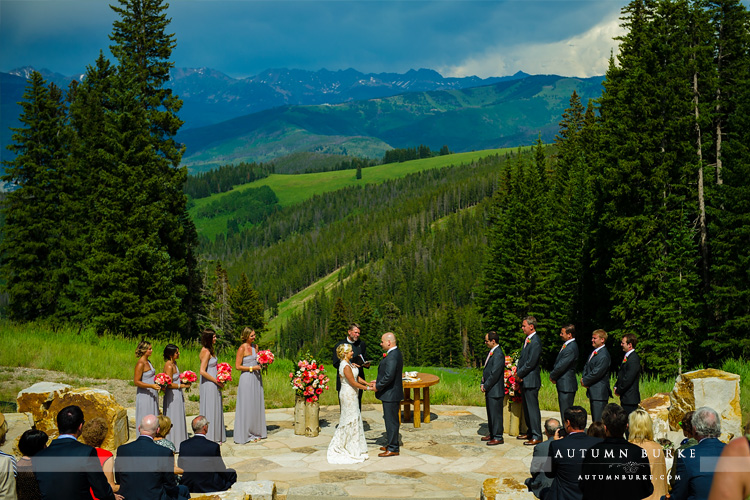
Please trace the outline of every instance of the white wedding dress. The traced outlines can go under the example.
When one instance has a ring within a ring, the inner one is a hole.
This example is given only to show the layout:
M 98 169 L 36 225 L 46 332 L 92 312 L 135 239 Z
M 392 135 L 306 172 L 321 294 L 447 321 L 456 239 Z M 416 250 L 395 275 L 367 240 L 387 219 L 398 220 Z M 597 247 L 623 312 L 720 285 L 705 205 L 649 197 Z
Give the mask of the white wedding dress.
M 363 428 L 363 424 L 358 401 L 358 390 L 350 385 L 344 374 L 344 366 L 350 366 L 352 370 L 354 379 L 358 377 L 359 369 L 342 360 L 338 371 L 341 379 L 341 388 L 339 393 L 341 412 L 339 424 L 329 445 L 327 452 L 327 459 L 330 464 L 351 464 L 360 463 L 369 458 L 367 451 L 367 445 Z

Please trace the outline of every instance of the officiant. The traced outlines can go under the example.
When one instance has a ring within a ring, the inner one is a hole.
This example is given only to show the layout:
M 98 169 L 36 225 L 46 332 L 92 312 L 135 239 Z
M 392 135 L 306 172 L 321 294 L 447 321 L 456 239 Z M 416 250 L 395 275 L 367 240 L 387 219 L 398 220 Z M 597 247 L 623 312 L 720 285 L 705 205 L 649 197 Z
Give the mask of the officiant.
M 364 341 L 360 339 L 360 328 L 358 324 L 352 323 L 348 329 L 346 338 L 337 343 L 333 350 L 332 363 L 337 372 L 336 381 L 336 389 L 338 394 L 340 392 L 341 382 L 338 372 L 340 364 L 340 360 L 337 354 L 337 348 L 344 343 L 348 343 L 352 345 L 353 354 L 350 363 L 360 369 L 359 373 L 361 377 L 365 378 L 365 369 L 370 367 L 370 360 L 368 360 L 366 352 L 366 345 Z M 360 389 L 358 392 L 359 407 L 361 412 L 361 403 L 363 391 Z

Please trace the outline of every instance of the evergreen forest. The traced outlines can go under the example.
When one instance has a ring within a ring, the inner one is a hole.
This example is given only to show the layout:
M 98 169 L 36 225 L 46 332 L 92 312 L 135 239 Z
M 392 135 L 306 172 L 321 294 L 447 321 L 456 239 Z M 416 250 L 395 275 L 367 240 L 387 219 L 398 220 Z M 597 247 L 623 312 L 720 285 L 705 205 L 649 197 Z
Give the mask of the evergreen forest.
M 173 139 L 179 128 L 179 98 L 164 88 L 175 40 L 167 31 L 166 6 L 159 0 L 121 0 L 112 34 L 114 64 L 100 55 L 82 82 L 64 91 L 32 75 L 24 99 L 20 128 L 14 130 L 14 160 L 7 163 L 3 180 L 16 186 L 4 199 L 1 268 L 9 318 L 22 321 L 43 319 L 92 327 L 101 332 L 195 339 L 198 329 L 213 325 L 230 341 L 246 324 L 255 327 L 278 356 L 293 358 L 307 351 L 327 357 L 350 323 L 357 322 L 374 355 L 381 332 L 394 331 L 407 364 L 477 368 L 485 359 L 484 333 L 496 329 L 506 354 L 522 347 L 521 318 L 534 315 L 544 342 L 544 367 L 550 367 L 559 348 L 558 331 L 568 323 L 575 323 L 581 348 L 588 353 L 591 330 L 605 328 L 616 353 L 621 334 L 636 333 L 645 370 L 663 377 L 750 353 L 750 13 L 740 0 L 632 0 L 622 11 L 623 34 L 618 55 L 611 57 L 600 98 L 585 102 L 573 91 L 554 142 L 466 163 L 428 170 L 378 184 L 360 184 L 283 207 L 269 186 L 254 188 L 252 182 L 275 172 L 272 164 L 227 166 L 192 178 L 180 164 L 182 149 Z M 189 199 L 230 191 L 227 195 L 201 206 L 205 216 L 236 213 L 227 234 L 211 240 L 198 235 L 187 211 Z M 321 289 L 288 317 L 277 318 L 279 303 L 336 272 L 335 284 Z M 422 146 L 388 151 L 382 161 L 387 163 L 451 153 L 445 145 L 437 154 Z M 364 169 L 372 164 L 348 159 L 329 168 Z

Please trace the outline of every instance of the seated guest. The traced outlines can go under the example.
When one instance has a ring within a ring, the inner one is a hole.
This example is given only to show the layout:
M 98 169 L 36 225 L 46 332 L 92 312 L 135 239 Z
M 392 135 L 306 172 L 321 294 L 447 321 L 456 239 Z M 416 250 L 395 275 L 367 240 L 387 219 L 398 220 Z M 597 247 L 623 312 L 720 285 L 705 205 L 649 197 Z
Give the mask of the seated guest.
M 606 438 L 606 431 L 604 425 L 601 421 L 591 422 L 586 432 L 588 436 L 596 437 L 602 439 Z
M 176 451 L 176 447 L 166 436 L 171 432 L 172 424 L 170 417 L 163 415 L 158 415 L 159 429 L 154 437 L 154 441 L 155 443 L 168 449 L 173 453 L 173 458 Z M 174 473 L 180 475 L 183 473 L 182 469 L 178 468 L 175 463 L 174 469 Z
M 20 438 L 18 444 L 18 449 L 23 455 L 17 463 L 17 475 L 16 480 L 17 496 L 18 500 L 41 500 L 41 494 L 33 469 L 31 457 L 35 456 L 38 452 L 45 448 L 48 441 L 48 437 L 46 433 L 39 430 L 31 429 L 24 432 Z
M 157 416 L 147 415 L 142 418 L 139 428 L 139 436 L 135 441 L 120 446 L 117 450 L 117 458 L 115 464 L 116 477 L 120 485 L 119 493 L 123 495 L 125 499 L 155 499 L 159 500 L 172 499 L 188 499 L 190 495 L 186 487 L 177 485 L 173 470 L 174 466 L 173 454 L 170 450 L 154 443 L 153 438 L 159 429 Z
M 744 500 L 750 497 L 750 459 L 750 422 L 745 426 L 745 436 L 734 439 L 724 447 L 717 466 L 708 500 Z
M 182 478 L 182 484 L 187 486 L 191 493 L 198 493 L 224 491 L 230 488 L 237 481 L 237 474 L 234 470 L 226 468 L 221 456 L 220 445 L 213 441 L 206 439 L 209 423 L 204 416 L 200 415 L 194 418 L 191 425 L 195 435 L 181 444 L 178 460 L 178 466 L 185 471 Z
M 557 432 L 560 427 L 560 422 L 554 418 L 550 418 L 545 421 L 544 426 L 544 433 L 547 439 L 534 447 L 532 461 L 530 467 L 530 471 L 531 477 L 526 479 L 525 483 L 529 491 L 533 492 L 537 498 L 542 498 L 542 492 L 547 490 L 552 484 L 553 478 L 548 475 L 549 470 L 545 465 L 548 461 L 548 453 L 550 444 L 556 437 Z
M 605 439 L 589 448 L 581 466 L 581 479 L 579 484 L 584 500 L 639 500 L 649 497 L 653 492 L 653 485 L 650 479 L 650 467 L 648 458 L 643 455 L 643 449 L 625 440 L 624 436 L 628 423 L 627 412 L 618 404 L 607 404 L 602 413 L 602 419 L 607 435 Z
M 17 467 L 15 457 L 0 451 L 0 499 L 16 500 L 16 469 Z M 5 444 L 8 428 L 8 424 L 3 414 L 0 412 L 0 445 Z
M 78 406 L 72 405 L 61 409 L 56 418 L 59 434 L 58 438 L 50 442 L 49 446 L 37 453 L 32 463 L 43 500 L 74 499 L 90 498 L 92 489 L 95 496 L 102 500 L 112 500 L 123 498 L 113 492 L 103 471 L 95 449 L 78 441 L 84 422 L 83 412 Z
M 114 492 L 119 492 L 119 485 L 115 484 L 114 471 L 114 460 L 113 453 L 101 447 L 108 433 L 108 426 L 106 421 L 102 417 L 97 417 L 84 423 L 81 433 L 81 442 L 95 448 L 97 456 L 101 464 L 104 473 L 110 486 Z M 92 490 L 91 495 L 94 500 L 98 500 Z
M 694 415 L 695 411 L 688 411 L 683 417 L 679 424 L 682 430 L 684 438 L 673 455 L 675 457 L 680 454 L 680 451 L 696 445 L 699 443 L 695 437 L 692 423 L 692 419 Z M 676 460 L 673 460 L 669 479 L 670 489 L 673 489 L 675 485 L 676 465 Z
M 707 499 L 709 495 L 717 461 L 725 445 L 717 439 L 721 433 L 721 423 L 720 418 L 716 411 L 708 407 L 701 407 L 696 410 L 692 418 L 694 434 L 699 444 L 683 450 L 675 457 L 675 484 L 670 498 L 676 500 L 694 500 Z
M 580 406 L 571 406 L 565 410 L 564 417 L 567 436 L 562 439 L 552 442 L 549 449 L 550 469 L 549 475 L 554 478 L 547 495 L 543 496 L 543 500 L 579 500 L 583 497 L 579 485 L 582 463 L 588 449 L 602 440 L 588 435 L 584 431 L 588 415 L 585 409 Z
M 646 500 L 658 500 L 667 493 L 667 471 L 664 452 L 661 445 L 653 440 L 653 422 L 648 412 L 641 408 L 638 408 L 628 416 L 629 442 L 637 445 L 647 452 L 651 473 L 651 480 L 655 491 Z

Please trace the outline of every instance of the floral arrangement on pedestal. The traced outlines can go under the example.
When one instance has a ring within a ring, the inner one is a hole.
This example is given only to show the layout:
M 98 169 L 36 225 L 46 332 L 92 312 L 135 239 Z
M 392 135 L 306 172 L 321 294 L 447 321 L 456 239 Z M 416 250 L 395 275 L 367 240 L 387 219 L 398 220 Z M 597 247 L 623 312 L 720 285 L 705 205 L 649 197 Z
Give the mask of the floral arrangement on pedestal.
M 179 376 L 181 383 L 189 385 L 185 390 L 189 392 L 191 388 L 191 384 L 197 381 L 197 375 L 193 372 L 189 370 L 180 373 L 180 376 Z
M 329 379 L 322 364 L 318 364 L 315 359 L 308 355 L 305 359 L 298 361 L 296 372 L 290 372 L 291 385 L 296 391 L 297 396 L 304 398 L 307 403 L 317 402 L 323 391 L 328 389 Z
M 156 375 L 153 382 L 160 386 L 160 391 L 165 391 L 167 387 L 171 384 L 172 380 L 167 374 L 162 372 Z
M 519 355 L 518 351 L 516 351 L 505 357 L 505 362 L 504 379 L 505 393 L 509 400 L 515 402 L 521 401 L 520 384 L 517 380 L 517 363 Z
M 217 363 L 217 374 L 216 378 L 218 382 L 224 383 L 228 382 L 232 380 L 231 374 L 232 368 L 228 363 Z
M 257 353 L 257 361 L 260 366 L 263 373 L 266 373 L 269 365 L 273 363 L 275 358 L 273 354 L 270 350 L 262 350 Z

